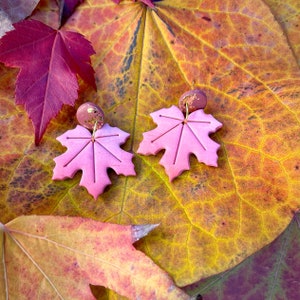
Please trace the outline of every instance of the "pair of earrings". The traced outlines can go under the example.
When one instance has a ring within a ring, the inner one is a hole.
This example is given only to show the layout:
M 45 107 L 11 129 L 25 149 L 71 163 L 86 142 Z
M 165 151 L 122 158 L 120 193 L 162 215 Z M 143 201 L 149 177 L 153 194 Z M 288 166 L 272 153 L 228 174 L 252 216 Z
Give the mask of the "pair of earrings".
M 119 175 L 132 176 L 136 175 L 132 161 L 134 155 L 119 148 L 128 139 L 129 134 L 116 127 L 112 127 L 104 122 L 104 112 L 96 105 L 87 101 L 78 108 L 76 116 L 79 123 L 75 129 L 69 130 L 57 138 L 60 143 L 68 148 L 66 152 L 54 159 L 56 164 L 53 173 L 53 179 L 60 180 L 73 177 L 78 170 L 82 170 L 80 185 L 86 187 L 89 193 L 96 199 L 111 182 L 107 174 L 107 169 L 111 168 Z M 223 125 L 204 111 L 207 102 L 207 98 L 203 91 L 197 89 L 186 92 L 180 97 L 178 107 L 173 105 L 169 108 L 164 108 L 150 114 L 157 126 L 155 129 L 143 134 L 143 139 L 139 146 L 137 153 L 145 155 L 154 155 L 165 148 L 165 151 L 160 162 L 165 169 L 171 181 L 182 173 L 190 168 L 189 161 L 190 154 L 195 154 L 198 160 L 210 166 L 217 166 L 219 144 L 210 139 L 209 134 L 215 132 Z

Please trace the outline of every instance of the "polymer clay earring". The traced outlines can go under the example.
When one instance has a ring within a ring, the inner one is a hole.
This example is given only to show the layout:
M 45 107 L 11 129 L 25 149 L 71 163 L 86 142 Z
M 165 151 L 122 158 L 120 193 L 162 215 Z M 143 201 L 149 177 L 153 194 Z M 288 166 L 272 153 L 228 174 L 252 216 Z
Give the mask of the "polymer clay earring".
M 195 154 L 199 162 L 202 162 L 209 166 L 218 167 L 217 163 L 218 157 L 217 152 L 220 146 L 209 137 L 209 134 L 213 133 L 222 127 L 222 124 L 211 115 L 204 112 L 204 109 L 207 103 L 207 98 L 205 94 L 202 90 L 196 89 L 185 93 L 180 97 L 178 107 L 173 105 L 169 108 L 164 108 L 150 114 L 157 126 L 154 130 L 143 133 L 143 139 L 139 146 L 137 153 L 145 155 L 154 155 L 165 148 L 165 151 L 160 161 L 171 181 L 178 176 L 184 171 L 190 169 L 189 158 L 190 154 Z
M 98 106 L 90 102 L 82 104 L 78 109 L 76 114 L 79 125 L 75 129 L 69 130 L 56 139 L 63 145 L 68 148 L 66 152 L 54 159 L 56 164 L 53 170 L 53 175 L 52 179 L 57 180 L 61 180 L 73 177 L 77 171 L 82 170 L 82 175 L 80 185 L 85 187 L 92 196 L 96 199 L 111 182 L 107 174 L 107 169 L 111 167 L 118 175 L 121 174 L 127 176 L 132 175 L 136 175 L 132 161 L 133 154 L 120 149 L 120 145 L 124 144 L 130 135 L 116 127 L 112 127 L 104 122 L 104 113 Z

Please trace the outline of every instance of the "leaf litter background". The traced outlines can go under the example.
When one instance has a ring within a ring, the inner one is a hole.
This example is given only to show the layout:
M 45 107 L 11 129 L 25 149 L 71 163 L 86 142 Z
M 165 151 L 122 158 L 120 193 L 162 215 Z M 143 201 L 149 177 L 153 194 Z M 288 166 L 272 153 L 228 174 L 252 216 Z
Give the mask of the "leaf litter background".
M 219 168 L 213 168 L 197 163 L 195 158 L 191 158 L 191 170 L 170 183 L 159 162 L 161 155 L 147 157 L 136 155 L 134 161 L 138 175 L 134 178 L 118 177 L 111 172 L 112 184 L 96 201 L 79 185 L 80 173 L 74 179 L 61 182 L 52 181 L 53 158 L 66 150 L 54 139 L 65 131 L 75 127 L 75 108 L 65 107 L 60 115 L 50 124 L 40 146 L 35 147 L 32 126 L 23 109 L 14 105 L 14 85 L 17 72 L 1 66 L 0 79 L 1 181 L 0 198 L 1 220 L 2 224 L 22 214 L 45 214 L 81 216 L 103 221 L 124 224 L 161 223 L 160 227 L 139 243 L 138 247 L 171 274 L 178 285 L 182 286 L 229 268 L 273 240 L 289 223 L 295 210 L 299 207 L 300 161 L 299 112 L 299 68 L 295 59 L 300 53 L 290 38 L 294 51 L 290 49 L 285 35 L 269 9 L 262 1 L 224 1 L 218 4 L 207 1 L 155 1 L 156 10 L 147 9 L 143 4 L 123 0 L 120 5 L 107 1 L 85 1 L 63 28 L 83 33 L 91 42 L 97 54 L 91 58 L 96 71 L 97 93 L 82 83 L 77 106 L 86 101 L 92 101 L 103 107 L 109 123 L 131 133 L 131 137 L 123 149 L 136 152 L 143 133 L 155 127 L 149 115 L 152 111 L 175 104 L 183 92 L 196 87 L 201 88 L 207 93 L 209 101 L 206 110 L 223 123 L 223 128 L 212 138 L 222 146 L 219 155 Z M 43 18 L 44 11 L 37 10 L 36 18 L 51 24 L 53 12 Z

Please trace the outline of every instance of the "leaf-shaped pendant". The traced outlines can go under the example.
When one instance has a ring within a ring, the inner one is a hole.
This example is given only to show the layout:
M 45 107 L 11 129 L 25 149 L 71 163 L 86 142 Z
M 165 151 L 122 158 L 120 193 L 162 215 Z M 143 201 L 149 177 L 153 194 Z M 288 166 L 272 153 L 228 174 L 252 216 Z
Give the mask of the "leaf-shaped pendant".
M 223 125 L 211 115 L 205 113 L 203 109 L 197 109 L 190 114 L 185 110 L 185 114 L 176 106 L 159 110 L 150 114 L 154 121 L 158 126 L 154 129 L 143 134 L 143 140 L 140 144 L 137 152 L 144 155 L 154 155 L 165 148 L 165 152 L 160 161 L 160 163 L 165 169 L 171 181 L 178 176 L 185 170 L 190 169 L 189 158 L 190 154 L 195 154 L 199 162 L 203 162 L 207 165 L 217 167 L 217 163 L 218 157 L 217 152 L 220 146 L 209 137 L 209 134 L 215 132 Z M 203 107 L 203 102 L 201 102 L 199 107 Z M 181 100 L 180 106 L 183 105 Z
M 95 124 L 93 134 L 86 128 L 90 128 L 90 122 L 82 121 L 88 126 L 84 127 L 78 124 L 75 129 L 69 130 L 57 138 L 60 143 L 68 148 L 66 152 L 54 159 L 56 165 L 53 171 L 53 175 L 52 179 L 58 180 L 62 180 L 66 178 L 72 178 L 78 170 L 82 170 L 82 177 L 79 185 L 86 187 L 89 193 L 96 199 L 111 182 L 107 174 L 107 169 L 111 167 L 118 175 L 121 174 L 127 176 L 132 175 L 136 175 L 132 161 L 133 154 L 125 151 L 120 148 L 121 144 L 125 143 L 130 135 L 116 127 L 112 127 L 106 124 L 99 128 L 98 124 L 103 121 L 103 117 L 99 115 L 99 111 L 91 109 L 90 114 L 98 114 L 99 122 L 94 121 Z M 84 105 L 90 106 L 90 102 Z

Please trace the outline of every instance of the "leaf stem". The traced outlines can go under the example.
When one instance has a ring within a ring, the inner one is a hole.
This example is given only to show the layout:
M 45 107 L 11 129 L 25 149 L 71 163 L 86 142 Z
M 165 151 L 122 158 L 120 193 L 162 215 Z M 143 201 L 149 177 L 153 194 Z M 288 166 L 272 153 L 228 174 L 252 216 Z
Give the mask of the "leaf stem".
M 5 289 L 5 300 L 8 300 L 9 298 L 8 285 L 8 281 L 6 265 L 5 256 L 5 237 L 4 235 L 6 231 L 6 227 L 0 221 L 0 234 L 2 234 L 2 251 L 3 251 L 1 256 L 3 267 L 3 273 Z

